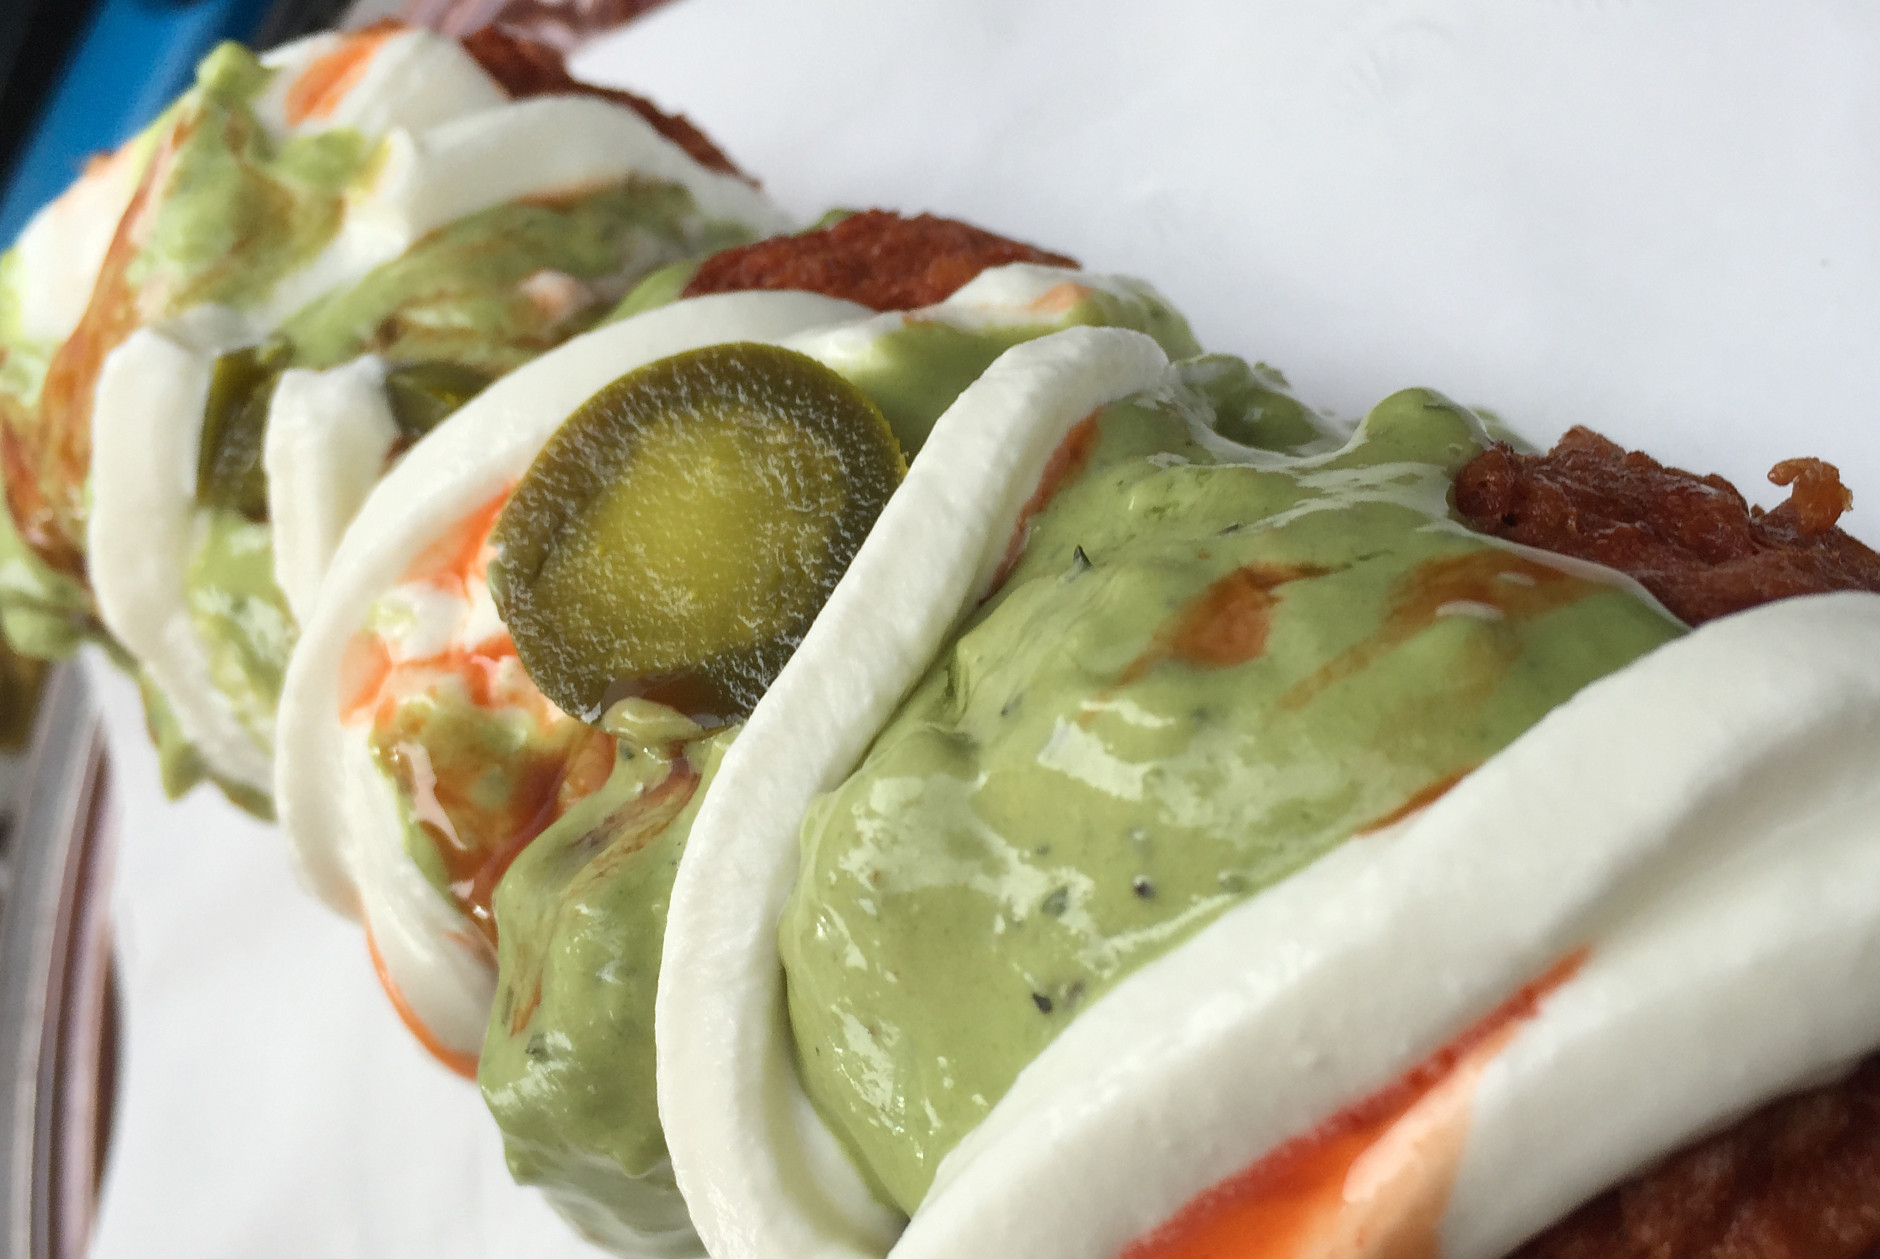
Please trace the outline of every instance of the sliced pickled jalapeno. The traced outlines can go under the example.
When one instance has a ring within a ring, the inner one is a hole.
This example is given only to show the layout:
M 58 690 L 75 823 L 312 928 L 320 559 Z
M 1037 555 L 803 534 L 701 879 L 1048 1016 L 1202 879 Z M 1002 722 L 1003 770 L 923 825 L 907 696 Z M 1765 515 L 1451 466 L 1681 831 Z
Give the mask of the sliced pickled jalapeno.
M 197 476 L 197 500 L 205 506 L 228 508 L 258 522 L 267 520 L 267 488 L 263 453 L 269 404 L 288 357 L 285 345 L 265 344 L 229 352 L 218 357 L 212 375 L 201 434 Z
M 643 698 L 665 704 L 709 728 L 745 717 L 793 652 L 906 470 L 902 453 L 879 409 L 859 389 L 811 358 L 779 347 L 740 343 L 687 352 L 632 372 L 600 390 L 563 423 L 519 485 L 496 525 L 490 587 L 526 668 L 543 692 L 566 711 L 593 721 L 620 699 Z
M 400 363 L 386 372 L 385 389 L 392 413 L 401 435 L 408 444 L 427 434 L 489 384 L 489 376 L 472 368 L 445 360 Z

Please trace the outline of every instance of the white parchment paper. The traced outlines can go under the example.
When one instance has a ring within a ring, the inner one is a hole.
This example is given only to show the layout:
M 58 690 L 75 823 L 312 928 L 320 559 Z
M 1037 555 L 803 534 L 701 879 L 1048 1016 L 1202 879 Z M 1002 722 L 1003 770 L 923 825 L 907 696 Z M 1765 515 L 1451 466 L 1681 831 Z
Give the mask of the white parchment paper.
M 1396 388 L 1422 383 L 1493 410 L 1540 443 L 1578 422 L 1689 468 L 1722 472 L 1765 505 L 1781 498 L 1761 477 L 1777 459 L 1808 453 L 1838 463 L 1859 497 L 1848 527 L 1880 542 L 1880 351 L 1880 12 L 1851 0 L 1645 4 L 1639 0 L 1183 0 L 681 0 L 582 54 L 584 76 L 631 86 L 688 115 L 805 220 L 832 205 L 938 211 L 1152 280 L 1190 316 L 1204 344 L 1281 366 L 1305 400 L 1351 417 Z M 102 1259 L 246 1256 L 558 1256 L 588 1253 L 534 1195 L 511 1186 L 476 1090 L 426 1060 L 376 990 L 360 935 L 294 888 L 280 839 L 205 792 L 164 804 L 128 684 L 107 687 L 124 827 L 115 888 L 128 1052 L 96 1253 Z

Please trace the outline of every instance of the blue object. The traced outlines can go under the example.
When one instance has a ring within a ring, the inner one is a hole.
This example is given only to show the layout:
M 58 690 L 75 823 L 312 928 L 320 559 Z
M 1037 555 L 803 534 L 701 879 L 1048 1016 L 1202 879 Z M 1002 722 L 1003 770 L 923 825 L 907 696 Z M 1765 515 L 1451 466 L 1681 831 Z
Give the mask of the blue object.
M 272 9 L 271 0 L 101 0 L 77 42 L 62 77 L 42 105 L 34 131 L 22 149 L 0 200 L 0 244 L 10 245 L 34 213 L 72 183 L 93 155 L 114 149 L 135 134 L 193 81 L 194 69 L 200 58 L 223 39 L 250 39 Z

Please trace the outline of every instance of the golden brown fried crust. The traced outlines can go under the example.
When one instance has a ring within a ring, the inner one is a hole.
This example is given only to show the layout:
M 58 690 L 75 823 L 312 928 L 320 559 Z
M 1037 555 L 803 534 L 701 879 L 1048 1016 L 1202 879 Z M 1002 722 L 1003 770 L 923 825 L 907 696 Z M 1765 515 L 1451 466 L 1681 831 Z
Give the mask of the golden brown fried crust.
M 1790 500 L 1767 513 L 1752 508 L 1726 480 L 1667 467 L 1583 428 L 1574 428 L 1546 455 L 1523 455 L 1499 444 L 1467 463 L 1455 479 L 1455 506 L 1472 526 L 1498 537 L 1600 563 L 1634 576 L 1678 617 L 1692 624 L 1790 595 L 1846 590 L 1880 591 L 1880 557 L 1835 526 L 1853 500 L 1833 466 L 1812 458 L 1783 461 L 1769 473 L 1773 483 L 1790 486 Z M 1783 1098 L 1589 1202 L 1517 1251 L 1511 1259 L 1862 1259 L 1880 1249 L 1880 1060 L 1877 1055 L 1839 1084 Z
M 485 27 L 462 38 L 462 47 L 515 99 L 541 95 L 572 94 L 595 96 L 631 109 L 708 170 L 744 176 L 702 132 L 682 116 L 663 113 L 648 100 L 630 92 L 591 85 L 570 76 L 559 52 L 553 47 L 495 27 Z
M 1869 1058 L 1845 1081 L 1778 1100 L 1722 1133 L 1694 1144 L 1642 1176 L 1591 1201 L 1516 1252 L 1513 1259 L 1860 1259 L 1880 1246 L 1880 1057 Z
M 1524 455 L 1498 444 L 1470 461 L 1455 478 L 1454 503 L 1471 526 L 1497 537 L 1606 565 L 1635 577 L 1675 615 L 1692 625 L 1783 597 L 1843 590 L 1880 591 L 1880 556 L 1834 525 L 1851 501 L 1833 466 L 1814 459 L 1787 460 L 1771 471 L 1771 481 L 1791 487 L 1790 500 L 1767 512 L 1754 508 L 1722 477 L 1695 475 L 1622 448 L 1588 429 L 1575 427 L 1547 455 Z
M 966 223 L 924 214 L 910 219 L 878 209 L 852 215 L 828 228 L 795 236 L 774 238 L 721 252 L 706 260 L 683 291 L 685 296 L 760 289 L 809 291 L 852 301 L 879 311 L 914 309 L 944 300 L 987 268 L 1017 262 L 1075 268 L 1075 260 L 983 231 Z

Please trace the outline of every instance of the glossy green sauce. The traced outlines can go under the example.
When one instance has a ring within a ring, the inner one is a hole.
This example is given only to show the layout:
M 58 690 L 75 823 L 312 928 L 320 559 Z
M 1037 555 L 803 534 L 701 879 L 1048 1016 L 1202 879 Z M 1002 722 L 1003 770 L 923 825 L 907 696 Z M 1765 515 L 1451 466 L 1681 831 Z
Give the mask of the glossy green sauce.
M 374 147 L 362 134 L 344 127 L 275 141 L 257 118 L 251 105 L 272 75 L 251 53 L 235 44 L 223 44 L 199 65 L 196 86 L 170 114 L 172 150 L 144 246 L 128 271 L 146 318 L 155 318 L 206 301 L 242 307 L 264 300 L 278 281 L 310 259 L 338 232 L 346 189 L 365 172 Z
M 0 508 L 0 629 L 9 644 L 22 655 L 40 659 L 59 659 L 69 655 L 84 641 L 107 638 L 97 622 L 88 592 L 77 581 L 46 564 L 20 537 L 10 512 Z
M 1312 458 L 1249 450 L 1221 463 L 1190 427 L 1219 404 L 1249 437 L 1271 418 L 1278 433 L 1301 437 L 1268 381 L 1215 364 L 1189 368 L 1191 387 L 1119 403 L 1101 412 L 1092 462 L 1035 520 L 1021 562 L 925 675 L 849 780 L 815 806 L 803 829 L 801 876 L 779 931 L 802 1078 L 813 1101 L 885 1199 L 911 1213 L 926 1194 L 938 1163 L 1066 1023 L 1129 973 L 1358 832 L 1385 823 L 1494 754 L 1576 690 L 1682 632 L 1679 625 L 1627 586 L 1588 578 L 1469 533 L 1448 518 L 1449 477 L 1486 439 L 1475 417 L 1425 390 L 1400 393 L 1379 404 L 1349 448 Z
M 1148 291 L 1121 294 L 1078 283 L 1084 295 L 1062 311 L 1048 316 L 1026 311 L 994 312 L 976 320 L 962 311 L 957 321 L 935 317 L 916 317 L 875 340 L 856 359 L 831 364 L 872 398 L 884 413 L 909 455 L 919 450 L 941 413 L 1006 350 L 1030 340 L 1078 325 L 1126 327 L 1152 336 L 1172 358 L 1184 358 L 1201 352 L 1183 318 Z M 1067 283 L 1077 283 L 1074 273 L 1066 272 Z
M 213 509 L 202 513 L 200 536 L 185 579 L 186 605 L 193 625 L 206 649 L 210 677 L 218 692 L 228 700 L 245 728 L 262 747 L 272 747 L 274 714 L 278 706 L 285 667 L 295 636 L 294 624 L 273 578 L 273 554 L 270 529 L 229 510 Z
M 543 721 L 535 713 L 502 701 L 515 697 L 505 694 L 486 704 L 471 694 L 465 675 L 445 663 L 422 685 L 407 684 L 394 711 L 377 714 L 367 739 L 375 764 L 393 786 L 402 812 L 405 850 L 443 899 L 462 909 L 476 871 L 511 837 L 542 829 L 542 810 L 554 807 L 564 775 L 586 739 L 596 736 L 583 724 L 558 713 Z
M 645 1223 L 649 1211 L 682 1227 L 686 1216 L 671 1174 L 656 1105 L 653 1010 L 669 896 L 690 825 L 736 729 L 727 729 L 673 750 L 621 750 L 606 786 L 576 806 L 521 853 L 499 887 L 496 900 L 501 978 L 480 1063 L 478 1082 L 504 1136 L 509 1168 L 518 1182 L 543 1186 L 566 1214 L 603 1237 L 613 1216 Z
M 324 369 L 368 352 L 396 362 L 443 360 L 499 376 L 597 323 L 631 280 L 649 268 L 705 248 L 718 248 L 746 235 L 737 228 L 701 219 L 687 190 L 661 181 L 632 178 L 573 196 L 524 200 L 491 207 L 438 229 L 349 288 L 315 301 L 288 320 L 278 334 L 291 345 L 293 365 Z M 573 280 L 563 294 L 528 282 L 545 271 Z

